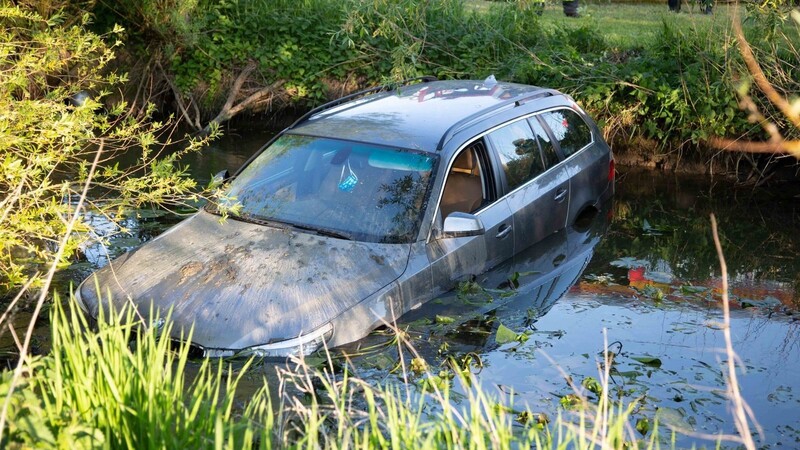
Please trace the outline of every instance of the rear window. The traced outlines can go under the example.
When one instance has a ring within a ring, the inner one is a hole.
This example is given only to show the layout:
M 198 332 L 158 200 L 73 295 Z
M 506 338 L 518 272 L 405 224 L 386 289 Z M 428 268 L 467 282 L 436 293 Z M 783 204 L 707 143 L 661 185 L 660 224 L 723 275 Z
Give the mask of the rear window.
M 576 112 L 568 109 L 560 109 L 541 114 L 542 119 L 551 130 L 565 157 L 568 157 L 593 142 L 590 128 Z

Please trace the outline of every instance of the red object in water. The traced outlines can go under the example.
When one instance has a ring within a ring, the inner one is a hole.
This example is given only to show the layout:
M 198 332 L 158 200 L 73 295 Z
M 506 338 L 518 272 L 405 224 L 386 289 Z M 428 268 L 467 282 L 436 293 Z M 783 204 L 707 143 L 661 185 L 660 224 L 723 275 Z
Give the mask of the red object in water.
M 645 281 L 645 277 L 644 275 L 645 271 L 645 267 L 639 267 L 633 268 L 628 270 L 628 278 L 630 282 L 636 282 Z
M 613 158 L 610 160 L 609 167 L 608 180 L 610 181 L 614 181 L 615 177 L 615 162 Z

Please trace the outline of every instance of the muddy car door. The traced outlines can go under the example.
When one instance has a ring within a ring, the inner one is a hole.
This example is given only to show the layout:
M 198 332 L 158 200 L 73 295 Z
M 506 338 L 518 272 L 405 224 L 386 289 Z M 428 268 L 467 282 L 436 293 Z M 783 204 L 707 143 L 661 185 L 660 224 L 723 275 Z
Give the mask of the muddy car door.
M 569 195 L 570 181 L 566 170 L 559 158 L 548 134 L 534 116 L 528 119 L 520 119 L 495 130 L 488 134 L 488 141 L 501 163 L 507 202 L 514 216 L 515 239 L 514 252 L 518 253 L 565 227 L 569 203 Z
M 497 199 L 497 175 L 492 165 L 484 140 L 478 139 L 459 152 L 451 162 L 440 200 L 435 229 L 427 249 L 435 295 L 453 288 L 460 282 L 469 280 L 479 275 L 489 284 L 507 279 L 509 269 L 514 247 L 513 215 L 505 199 Z M 461 224 L 465 224 L 463 233 L 458 231 Z

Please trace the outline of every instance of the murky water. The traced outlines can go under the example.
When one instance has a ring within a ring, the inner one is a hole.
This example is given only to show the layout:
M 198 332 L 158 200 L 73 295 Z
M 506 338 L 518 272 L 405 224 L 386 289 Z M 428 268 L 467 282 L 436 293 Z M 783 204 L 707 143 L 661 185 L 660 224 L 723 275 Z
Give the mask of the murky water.
M 733 344 L 743 365 L 739 375 L 741 389 L 763 430 L 763 446 L 800 447 L 800 296 L 800 259 L 799 246 L 800 210 L 796 196 L 747 191 L 723 183 L 713 184 L 703 179 L 629 170 L 619 182 L 610 226 L 606 229 L 602 215 L 588 231 L 570 229 L 533 248 L 518 265 L 520 287 L 499 289 L 468 287 L 399 319 L 398 327 L 408 330 L 414 347 L 434 369 L 450 356 L 459 361 L 471 359 L 470 370 L 485 387 L 513 393 L 515 409 L 529 408 L 553 417 L 574 391 L 565 380 L 566 373 L 576 385 L 597 378 L 605 346 L 614 354 L 611 370 L 612 397 L 635 403 L 634 420 L 645 419 L 684 431 L 678 446 L 712 445 L 700 438 L 685 435 L 735 433 L 726 399 L 724 340 L 722 326 L 720 269 L 710 230 L 709 213 L 717 215 L 731 280 Z M 360 376 L 379 382 L 393 377 L 386 373 L 396 362 L 396 349 L 392 347 L 354 358 Z M 347 348 L 352 353 L 381 341 L 377 334 Z
M 397 326 L 407 330 L 411 344 L 436 374 L 449 360 L 460 361 L 487 390 L 511 393 L 517 411 L 526 408 L 554 417 L 573 392 L 563 377 L 566 372 L 576 384 L 597 377 L 605 342 L 614 354 L 611 385 L 615 398 L 637 402 L 633 418 L 645 418 L 692 433 L 714 434 L 735 432 L 725 397 L 724 364 L 719 265 L 710 230 L 709 214 L 716 214 L 731 278 L 733 306 L 731 323 L 734 345 L 743 364 L 740 379 L 742 391 L 764 431 L 763 446 L 800 447 L 800 247 L 800 198 L 783 188 L 756 191 L 698 177 L 678 177 L 668 174 L 620 169 L 615 203 L 589 224 L 562 231 L 509 263 L 516 276 L 501 285 L 486 285 L 487 275 L 399 319 Z M 141 244 L 180 219 L 159 211 L 142 212 L 128 221 L 129 234 L 107 228 L 110 246 L 95 245 L 85 248 L 86 260 L 60 275 L 61 287 L 80 279 L 112 257 Z M 397 349 L 384 329 L 341 350 L 351 354 L 357 374 L 375 383 L 399 382 Z M 186 161 L 201 184 L 222 169 L 236 170 L 268 137 L 267 132 L 227 136 L 205 152 Z M 698 437 L 681 437 L 679 445 L 713 445 Z M 272 376 L 271 366 L 263 366 L 263 371 Z M 3 341 L 1 347 L 10 348 L 12 343 Z M 411 376 L 419 384 L 422 376 Z

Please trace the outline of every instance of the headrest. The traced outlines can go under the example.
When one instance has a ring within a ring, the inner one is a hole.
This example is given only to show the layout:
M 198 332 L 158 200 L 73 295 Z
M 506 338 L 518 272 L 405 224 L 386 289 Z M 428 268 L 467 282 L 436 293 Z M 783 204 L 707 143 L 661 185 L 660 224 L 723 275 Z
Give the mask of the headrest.
M 455 160 L 452 166 L 451 171 L 453 172 L 464 173 L 472 175 L 477 175 L 477 167 L 475 163 L 474 150 L 472 149 L 466 149 L 459 154 Z

